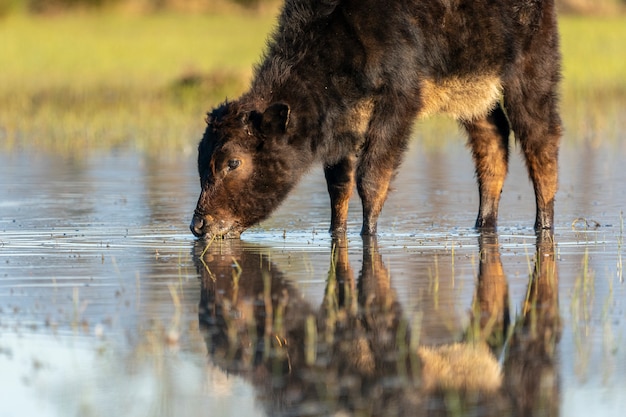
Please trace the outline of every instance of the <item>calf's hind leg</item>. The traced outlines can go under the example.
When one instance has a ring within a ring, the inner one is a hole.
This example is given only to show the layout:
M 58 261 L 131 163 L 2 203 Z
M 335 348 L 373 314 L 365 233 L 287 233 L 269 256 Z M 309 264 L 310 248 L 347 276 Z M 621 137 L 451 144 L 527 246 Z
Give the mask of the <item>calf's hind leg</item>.
M 500 104 L 485 117 L 463 123 L 469 135 L 469 145 L 472 151 L 475 166 L 480 198 L 479 210 L 475 225 L 476 228 L 485 229 L 496 229 L 498 210 L 501 192 L 508 168 L 508 141 L 510 129 L 506 116 Z
M 561 124 L 557 108 L 556 87 L 559 71 L 555 69 L 554 77 L 544 81 L 544 85 L 529 81 L 518 83 L 519 89 L 505 91 L 505 104 L 512 128 L 525 156 L 528 171 L 535 193 L 536 209 L 535 230 L 554 229 L 554 201 L 557 189 L 558 175 L 558 151 L 561 133 Z
M 536 208 L 535 230 L 554 229 L 554 201 L 557 189 L 558 175 L 558 149 L 560 137 L 560 124 L 554 120 L 538 120 L 536 124 L 525 125 L 512 118 L 513 129 L 520 143 L 524 154 L 529 175 L 532 182 L 535 194 Z

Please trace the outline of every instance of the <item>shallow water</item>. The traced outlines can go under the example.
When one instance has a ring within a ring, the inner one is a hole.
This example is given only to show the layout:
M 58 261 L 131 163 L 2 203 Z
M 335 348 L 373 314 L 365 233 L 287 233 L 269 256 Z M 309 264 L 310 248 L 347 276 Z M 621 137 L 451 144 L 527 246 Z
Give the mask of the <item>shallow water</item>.
M 513 152 L 510 172 L 503 194 L 498 235 L 479 236 L 472 228 L 478 203 L 470 152 L 455 142 L 426 150 L 415 140 L 380 219 L 378 240 L 360 239 L 359 200 L 353 200 L 347 241 L 334 245 L 328 235 L 329 211 L 322 172 L 315 168 L 270 220 L 242 235 L 241 241 L 213 242 L 208 249 L 187 231 L 199 190 L 193 155 L 150 157 L 129 152 L 95 153 L 76 158 L 16 152 L 0 156 L 0 416 L 201 415 L 407 415 L 508 415 L 619 416 L 626 407 L 626 287 L 622 272 L 623 209 L 626 205 L 622 169 L 626 162 L 626 145 L 619 143 L 563 145 L 554 239 L 538 240 L 531 228 L 534 218 L 534 196 L 517 152 Z M 442 371 L 430 370 L 424 352 L 443 352 L 452 346 L 471 351 L 475 339 L 488 341 L 492 353 L 480 353 L 485 361 L 497 367 L 494 383 L 486 388 L 488 373 L 481 362 L 471 361 L 464 381 L 456 367 L 453 373 L 467 389 L 434 390 L 429 384 L 443 384 Z

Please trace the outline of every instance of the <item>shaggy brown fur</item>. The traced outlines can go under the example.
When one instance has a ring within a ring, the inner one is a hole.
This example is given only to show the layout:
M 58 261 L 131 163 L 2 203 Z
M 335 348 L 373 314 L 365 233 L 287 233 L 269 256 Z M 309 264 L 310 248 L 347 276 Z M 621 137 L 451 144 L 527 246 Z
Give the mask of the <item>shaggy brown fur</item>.
M 190 228 L 196 236 L 238 236 L 242 231 L 269 216 L 314 162 L 324 165 L 332 207 L 331 230 L 334 235 L 345 233 L 348 202 L 355 184 L 363 204 L 363 234 L 375 234 L 377 220 L 387 196 L 389 184 L 401 162 L 415 117 L 445 112 L 458 119 L 466 129 L 476 168 L 480 197 L 476 228 L 495 228 L 500 195 L 507 170 L 509 130 L 513 131 L 523 150 L 536 196 L 536 229 L 552 229 L 557 185 L 557 158 L 561 126 L 557 108 L 557 85 L 561 74 L 557 24 L 552 0 L 286 0 L 278 24 L 248 92 L 234 102 L 226 102 L 209 114 L 207 127 L 199 147 L 198 166 L 202 190 Z

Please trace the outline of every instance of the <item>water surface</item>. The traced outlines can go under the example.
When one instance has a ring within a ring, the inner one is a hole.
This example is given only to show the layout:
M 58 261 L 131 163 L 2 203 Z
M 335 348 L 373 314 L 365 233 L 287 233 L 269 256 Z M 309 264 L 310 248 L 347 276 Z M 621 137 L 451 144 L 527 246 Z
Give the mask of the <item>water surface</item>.
M 518 153 L 512 151 L 511 166 L 503 194 L 498 235 L 479 235 L 472 228 L 479 203 L 470 154 L 459 142 L 425 148 L 417 139 L 410 149 L 380 219 L 378 240 L 362 240 L 358 234 L 361 219 L 358 198 L 352 202 L 347 243 L 334 244 L 327 234 L 330 212 L 321 170 L 316 167 L 271 219 L 243 234 L 241 241 L 213 242 L 209 248 L 187 231 L 199 191 L 193 155 L 150 157 L 132 152 L 88 153 L 78 158 L 22 152 L 0 154 L 0 393 L 0 416 L 134 415 L 406 415 L 408 409 L 416 415 L 506 415 L 619 416 L 626 408 L 625 291 L 622 269 L 623 243 L 622 211 L 626 205 L 626 190 L 621 173 L 626 161 L 626 146 L 622 142 L 563 144 L 553 240 L 538 240 L 531 228 L 534 221 L 534 196 Z M 465 352 L 487 340 L 489 349 L 477 354 L 500 372 L 494 387 L 472 373 L 464 389 L 435 389 L 440 372 L 428 368 L 427 351 L 442 355 L 454 346 Z

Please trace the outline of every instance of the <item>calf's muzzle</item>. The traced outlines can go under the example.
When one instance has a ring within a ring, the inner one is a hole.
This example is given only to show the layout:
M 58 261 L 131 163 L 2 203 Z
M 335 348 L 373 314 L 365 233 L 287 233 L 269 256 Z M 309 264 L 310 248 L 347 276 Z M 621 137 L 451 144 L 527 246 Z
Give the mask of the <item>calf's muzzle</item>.
M 202 237 L 206 235 L 206 229 L 207 221 L 204 216 L 202 216 L 196 213 L 195 212 L 190 224 L 190 229 L 194 236 L 198 237 Z

